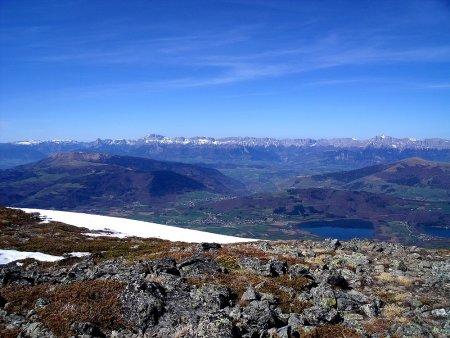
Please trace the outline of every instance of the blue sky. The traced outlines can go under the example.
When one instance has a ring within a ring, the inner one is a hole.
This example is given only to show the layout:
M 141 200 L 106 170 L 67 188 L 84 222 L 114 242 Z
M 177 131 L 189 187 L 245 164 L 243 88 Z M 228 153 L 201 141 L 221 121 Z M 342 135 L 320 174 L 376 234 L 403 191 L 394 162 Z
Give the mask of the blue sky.
M 65 139 L 92 140 L 96 138 L 138 138 L 152 132 L 170 136 L 240 136 L 301 137 L 347 137 L 368 138 L 381 133 L 398 137 L 428 138 L 433 137 L 450 138 L 450 2 L 446 0 L 388 0 L 270 1 L 232 0 L 224 1 L 68 0 L 62 1 L 0 0 L 0 141 L 31 139 Z

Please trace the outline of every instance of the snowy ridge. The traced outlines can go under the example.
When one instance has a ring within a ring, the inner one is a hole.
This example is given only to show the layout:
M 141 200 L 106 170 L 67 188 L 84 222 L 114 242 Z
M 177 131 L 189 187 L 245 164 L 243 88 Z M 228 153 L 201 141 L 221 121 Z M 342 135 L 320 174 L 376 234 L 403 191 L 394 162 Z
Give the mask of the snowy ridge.
M 267 138 L 245 137 L 228 137 L 224 138 L 202 137 L 170 137 L 154 134 L 150 134 L 142 138 L 134 140 L 118 139 L 98 139 L 92 142 L 82 142 L 67 140 L 35 141 L 35 140 L 15 142 L 12 144 L 26 146 L 53 145 L 77 145 L 83 148 L 87 148 L 103 146 L 150 146 L 155 145 L 200 147 L 205 146 L 218 146 L 271 147 L 297 147 L 301 148 L 316 147 L 355 148 L 386 148 L 409 149 L 450 149 L 450 140 L 436 138 L 419 140 L 414 138 L 398 138 L 382 135 L 364 140 L 353 138 L 316 139 L 308 138 L 285 139 Z
M 173 241 L 180 241 L 194 243 L 208 242 L 223 243 L 234 243 L 241 242 L 256 241 L 256 239 L 252 239 L 216 234 L 200 231 L 153 223 L 122 218 L 71 212 L 39 209 L 19 208 L 26 212 L 37 212 L 48 219 L 65 223 L 75 226 L 87 228 L 91 230 L 108 231 L 113 233 L 108 235 L 116 237 L 124 237 L 133 236 L 147 238 L 158 238 Z

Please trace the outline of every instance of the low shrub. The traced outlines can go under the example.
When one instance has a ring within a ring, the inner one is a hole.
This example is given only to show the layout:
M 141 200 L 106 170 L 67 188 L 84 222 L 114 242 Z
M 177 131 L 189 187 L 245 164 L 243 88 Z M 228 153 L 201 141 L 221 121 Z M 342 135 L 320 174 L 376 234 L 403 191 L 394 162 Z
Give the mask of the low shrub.
M 37 300 L 44 297 L 49 299 L 49 304 L 42 308 L 36 311 L 42 323 L 58 337 L 67 337 L 71 335 L 70 328 L 71 324 L 75 321 L 86 322 L 90 322 L 104 330 L 110 330 L 126 326 L 121 314 L 120 295 L 124 288 L 124 284 L 116 281 L 96 280 L 92 281 L 75 282 L 71 284 L 63 285 L 13 286 L 4 287 L 0 289 L 0 293 L 8 303 L 6 310 L 9 312 L 25 312 L 34 308 Z

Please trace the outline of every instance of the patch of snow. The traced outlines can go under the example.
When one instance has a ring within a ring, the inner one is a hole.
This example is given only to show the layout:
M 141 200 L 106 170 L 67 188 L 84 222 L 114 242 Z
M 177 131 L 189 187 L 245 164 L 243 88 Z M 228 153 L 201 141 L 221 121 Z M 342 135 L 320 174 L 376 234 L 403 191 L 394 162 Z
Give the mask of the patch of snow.
M 35 145 L 41 143 L 41 141 L 29 140 L 31 141 L 20 141 L 14 142 L 14 144 L 21 145 Z
M 38 223 L 42 224 L 46 224 L 50 223 L 51 220 L 48 218 L 42 215 L 38 216 L 41 218 L 41 221 Z
M 98 231 L 100 232 L 93 233 L 87 232 L 89 233 L 83 233 L 81 234 L 86 236 L 93 237 L 100 237 L 102 236 L 117 237 L 121 238 L 128 237 L 124 234 L 108 231 L 106 232 Z
M 23 259 L 28 258 L 33 258 L 40 261 L 48 261 L 53 262 L 65 258 L 61 256 L 55 256 L 46 254 L 39 252 L 26 252 L 14 250 L 10 250 L 0 249 L 0 264 L 6 264 L 14 261 Z
M 103 231 L 108 230 L 115 233 L 107 235 L 117 237 L 133 236 L 147 238 L 158 238 L 173 241 L 181 241 L 193 243 L 209 242 L 224 243 L 233 243 L 240 242 L 257 241 L 257 239 L 251 239 L 217 234 L 195 230 L 147 222 L 115 217 L 95 215 L 82 213 L 38 209 L 20 208 L 26 212 L 38 212 L 42 215 L 53 220 L 69 224 L 75 226 L 84 227 L 93 230 L 98 230 Z
M 88 256 L 91 254 L 88 252 L 72 252 L 68 254 L 68 256 L 75 257 L 83 257 Z

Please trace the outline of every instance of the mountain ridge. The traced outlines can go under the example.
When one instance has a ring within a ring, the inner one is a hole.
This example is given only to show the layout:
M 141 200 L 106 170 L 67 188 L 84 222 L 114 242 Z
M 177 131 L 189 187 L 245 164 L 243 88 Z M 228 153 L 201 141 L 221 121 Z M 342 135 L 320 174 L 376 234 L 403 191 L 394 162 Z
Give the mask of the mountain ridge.
M 98 204 L 109 206 L 137 203 L 152 204 L 173 199 L 177 195 L 189 192 L 200 191 L 217 194 L 233 194 L 245 188 L 241 183 L 226 176 L 214 169 L 176 162 L 165 162 L 148 159 L 97 153 L 75 153 L 57 154 L 37 162 L 27 164 L 10 169 L 0 170 L 0 203 L 5 205 L 18 206 L 64 208 L 64 209 Z
M 377 148 L 412 149 L 450 149 L 450 140 L 438 138 L 419 139 L 409 138 L 397 138 L 389 136 L 380 135 L 367 139 L 360 140 L 353 138 L 289 138 L 251 137 L 229 137 L 219 138 L 198 136 L 194 137 L 168 137 L 156 134 L 149 134 L 144 137 L 136 139 L 98 139 L 90 142 L 70 140 L 47 140 L 43 141 L 27 140 L 12 142 L 3 142 L 8 144 L 23 145 L 27 146 L 34 145 L 50 144 L 63 145 L 81 145 L 92 146 L 105 144 L 108 145 L 131 145 L 160 144 L 208 146 L 263 146 L 267 147 L 274 146 L 297 147 L 326 147 L 345 148 L 349 147 L 362 148 L 372 147 Z
M 422 199 L 427 196 L 435 199 L 439 196 L 444 201 L 448 200 L 450 188 L 450 163 L 444 162 L 427 161 L 420 158 L 410 158 L 387 164 L 382 164 L 354 170 L 299 177 L 294 183 L 294 187 L 301 188 L 320 187 L 324 188 L 345 189 L 389 194 L 401 197 L 407 196 Z

